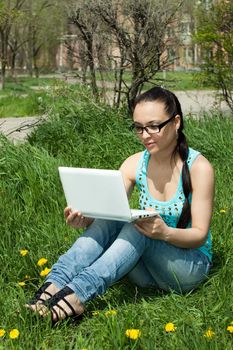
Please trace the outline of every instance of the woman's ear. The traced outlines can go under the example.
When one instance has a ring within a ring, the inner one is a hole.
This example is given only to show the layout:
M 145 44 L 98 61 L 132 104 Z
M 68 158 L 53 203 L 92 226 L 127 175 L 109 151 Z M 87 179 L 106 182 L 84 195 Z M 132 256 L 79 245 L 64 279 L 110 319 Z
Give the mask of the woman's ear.
M 180 127 L 181 122 L 181 118 L 179 114 L 177 114 L 174 119 L 176 129 L 177 133 Z

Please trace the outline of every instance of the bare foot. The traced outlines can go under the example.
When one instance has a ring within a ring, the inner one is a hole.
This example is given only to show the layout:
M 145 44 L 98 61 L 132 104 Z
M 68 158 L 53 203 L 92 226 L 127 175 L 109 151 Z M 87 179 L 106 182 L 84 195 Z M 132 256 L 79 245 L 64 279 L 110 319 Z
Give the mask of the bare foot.
M 47 316 L 50 312 L 52 319 L 52 321 L 55 322 L 59 321 L 71 316 L 77 316 L 81 315 L 84 311 L 84 306 L 80 301 L 73 291 L 69 287 L 65 287 L 62 289 L 51 298 L 48 302 L 48 308 L 44 305 L 39 311 L 40 315 L 45 316 Z
M 44 302 L 48 300 L 52 297 L 60 290 L 55 284 L 51 283 L 45 283 L 36 293 L 34 298 L 30 303 L 25 305 L 25 306 L 33 311 L 35 311 L 37 312 L 44 308 Z

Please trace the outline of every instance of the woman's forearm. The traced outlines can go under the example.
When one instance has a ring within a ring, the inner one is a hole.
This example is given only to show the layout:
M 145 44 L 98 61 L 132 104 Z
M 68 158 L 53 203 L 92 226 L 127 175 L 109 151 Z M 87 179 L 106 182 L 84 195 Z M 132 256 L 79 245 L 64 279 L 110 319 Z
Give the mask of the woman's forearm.
M 204 244 L 206 240 L 207 236 L 207 233 L 206 233 L 201 230 L 197 228 L 185 228 L 187 229 L 178 228 L 168 227 L 167 232 L 163 236 L 163 240 L 176 246 L 182 248 L 198 248 Z

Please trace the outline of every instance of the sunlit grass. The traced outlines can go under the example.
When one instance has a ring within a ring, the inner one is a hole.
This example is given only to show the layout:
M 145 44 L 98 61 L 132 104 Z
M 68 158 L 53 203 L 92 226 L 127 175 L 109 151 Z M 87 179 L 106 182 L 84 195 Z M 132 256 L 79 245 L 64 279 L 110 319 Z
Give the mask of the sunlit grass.
M 183 350 L 232 349 L 232 335 L 227 329 L 233 320 L 232 283 L 233 266 L 232 268 L 233 239 L 232 217 L 233 213 L 232 202 L 233 195 L 232 178 L 233 121 L 229 118 L 213 117 L 200 120 L 187 119 L 185 125 L 190 145 L 199 150 L 213 163 L 216 175 L 216 195 L 212 226 L 214 249 L 214 266 L 209 279 L 196 291 L 183 295 L 169 294 L 136 288 L 124 280 L 119 282 L 108 290 L 106 294 L 89 303 L 84 317 L 77 323 L 66 321 L 52 328 L 50 319 L 41 319 L 22 307 L 45 278 L 40 276 L 41 269 L 49 268 L 57 260 L 58 256 L 67 250 L 80 233 L 66 226 L 63 217 L 65 202 L 57 170 L 58 165 L 86 166 L 117 169 L 124 158 L 142 148 L 128 129 L 129 122 L 124 113 L 93 103 L 86 92 L 60 89 L 51 100 L 54 104 L 50 106 L 50 118 L 31 135 L 28 143 L 15 147 L 2 136 L 0 140 L 0 191 L 1 195 L 0 210 L 1 233 L 0 248 L 0 302 L 1 308 L 0 329 L 6 332 L 0 339 L 0 349 L 50 350 L 113 349 L 119 350 L 176 349 Z M 125 332 L 131 329 L 140 330 L 136 339 L 130 339 Z M 19 330 L 19 336 L 15 339 L 10 339 L 10 332 L 13 328 Z M 165 327 L 168 322 L 174 324 L 174 331 L 167 332 Z M 42 265 L 38 267 L 38 261 L 42 258 L 46 259 Z M 136 204 L 137 192 L 132 200 Z M 21 287 L 18 282 L 26 282 Z M 22 255 L 22 250 L 28 252 Z

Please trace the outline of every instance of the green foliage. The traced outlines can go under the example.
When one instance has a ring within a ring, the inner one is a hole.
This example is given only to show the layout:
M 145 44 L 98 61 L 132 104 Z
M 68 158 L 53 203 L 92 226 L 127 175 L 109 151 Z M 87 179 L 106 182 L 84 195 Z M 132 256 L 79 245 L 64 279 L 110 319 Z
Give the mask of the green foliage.
M 62 83 L 59 88 L 53 91 L 52 103 L 48 111 L 50 116 L 47 122 L 43 124 L 33 133 L 29 137 L 28 141 L 32 144 L 47 150 L 50 155 L 63 158 L 63 162 L 74 166 L 93 167 L 117 168 L 126 157 L 138 148 L 138 144 L 134 135 L 129 133 L 130 119 L 122 116 L 122 112 L 107 105 L 95 104 L 88 89 L 84 90 L 77 87 L 70 87 Z M 121 147 L 118 146 L 120 141 Z
M 200 45 L 204 53 L 202 68 L 202 72 L 200 76 L 202 81 L 207 82 L 211 85 L 220 90 L 223 98 L 231 109 L 233 112 L 233 99 L 232 95 L 233 91 L 233 2 L 221 0 L 222 1 L 213 2 L 212 6 L 208 9 L 206 9 L 206 5 L 200 5 L 197 12 L 197 31 L 195 37 L 196 42 Z
M 27 143 L 15 146 L 2 136 L 0 140 L 0 220 L 1 224 L 0 257 L 1 270 L 0 275 L 0 300 L 1 308 L 0 329 L 6 330 L 5 336 L 0 339 L 0 349 L 34 350 L 78 350 L 82 349 L 95 350 L 132 350 L 177 349 L 181 350 L 232 349 L 232 335 L 226 330 L 233 320 L 232 287 L 232 252 L 233 240 L 232 217 L 232 160 L 230 152 L 233 148 L 233 119 L 215 116 L 198 120 L 190 118 L 186 120 L 185 127 L 190 146 L 201 151 L 214 165 L 216 176 L 216 197 L 212 227 L 214 246 L 214 265 L 210 279 L 196 291 L 185 295 L 167 294 L 137 288 L 124 281 L 119 282 L 107 291 L 104 295 L 89 303 L 85 315 L 78 323 L 64 322 L 52 328 L 49 319 L 42 319 L 26 310 L 23 306 L 43 279 L 39 274 L 41 268 L 37 266 L 38 259 L 42 257 L 48 258 L 48 268 L 57 260 L 58 256 L 67 250 L 80 233 L 65 226 L 63 212 L 65 202 L 57 170 L 58 165 L 71 165 L 108 168 L 118 168 L 123 159 L 141 148 L 136 139 L 128 130 L 129 119 L 123 111 L 116 111 L 108 107 L 95 104 L 88 91 L 62 86 L 58 90 L 54 90 L 48 109 L 50 113 L 48 120 L 35 131 Z M 135 340 L 131 340 L 125 336 L 126 329 L 135 328 L 141 330 L 141 336 Z M 9 331 L 16 327 L 20 332 L 19 339 L 9 340 Z M 176 327 L 176 332 L 166 333 L 164 327 L 167 322 L 173 322 Z M 212 338 L 205 338 L 204 333 L 211 327 L 215 334 Z M 25 257 L 20 255 L 20 249 L 28 249 L 28 253 Z M 25 287 L 18 286 L 18 281 L 25 281 Z M 117 310 L 115 314 L 105 313 L 110 310 Z M 91 311 L 97 312 L 94 316 Z

